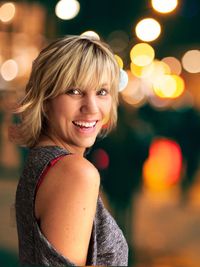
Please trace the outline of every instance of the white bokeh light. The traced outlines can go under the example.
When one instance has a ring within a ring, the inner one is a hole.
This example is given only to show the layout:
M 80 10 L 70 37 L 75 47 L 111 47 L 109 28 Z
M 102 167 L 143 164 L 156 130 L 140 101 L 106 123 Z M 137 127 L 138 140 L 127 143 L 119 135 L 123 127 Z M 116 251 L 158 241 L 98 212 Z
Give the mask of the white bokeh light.
M 95 39 L 100 40 L 100 37 L 96 32 L 89 30 L 84 32 L 80 35 L 83 36 L 85 36 L 94 38 Z
M 78 1 L 76 0 L 60 0 L 57 4 L 55 8 L 55 12 L 58 18 L 65 20 L 69 20 L 74 18 L 79 12 L 80 8 L 80 5 Z
M 145 41 L 147 42 L 152 41 L 158 38 L 161 32 L 161 27 L 159 23 L 154 19 L 150 18 L 145 18 L 147 19 L 143 19 L 137 23 L 135 30 L 137 36 L 140 40 Z
M 7 81 L 11 81 L 11 80 L 15 79 L 18 73 L 18 67 L 17 62 L 12 59 L 10 59 L 6 61 L 2 64 L 0 71 L 3 79 Z
M 191 50 L 187 51 L 183 56 L 182 59 L 182 64 L 185 70 L 189 72 L 190 73 L 199 73 L 200 71 L 200 51 L 198 50 Z
M 15 10 L 15 5 L 12 3 L 7 3 L 3 4 L 0 8 L 0 20 L 3 22 L 10 22 L 14 17 L 16 9 Z
M 176 0 L 151 0 L 152 6 L 155 10 L 161 13 L 167 13 L 171 12 L 177 7 L 178 3 L 178 1 Z

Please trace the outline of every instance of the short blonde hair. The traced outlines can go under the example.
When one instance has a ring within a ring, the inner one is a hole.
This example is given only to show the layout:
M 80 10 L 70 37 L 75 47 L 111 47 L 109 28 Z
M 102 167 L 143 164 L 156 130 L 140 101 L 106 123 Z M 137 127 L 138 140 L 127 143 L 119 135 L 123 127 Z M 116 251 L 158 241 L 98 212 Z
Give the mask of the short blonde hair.
M 47 130 L 47 115 L 45 112 L 45 106 L 48 100 L 53 98 L 65 92 L 69 88 L 86 88 L 88 87 L 97 88 L 104 83 L 108 76 L 112 99 L 112 104 L 110 118 L 107 127 L 100 132 L 100 135 L 105 135 L 109 132 L 116 126 L 117 118 L 118 93 L 119 79 L 119 67 L 116 61 L 113 53 L 107 44 L 94 38 L 83 36 L 67 36 L 53 42 L 40 52 L 39 56 L 34 60 L 30 77 L 25 91 L 25 95 L 15 113 L 19 114 L 21 118 L 21 122 L 18 126 L 18 134 L 14 137 L 17 143 L 30 147 L 34 146 L 38 141 L 41 134 Z

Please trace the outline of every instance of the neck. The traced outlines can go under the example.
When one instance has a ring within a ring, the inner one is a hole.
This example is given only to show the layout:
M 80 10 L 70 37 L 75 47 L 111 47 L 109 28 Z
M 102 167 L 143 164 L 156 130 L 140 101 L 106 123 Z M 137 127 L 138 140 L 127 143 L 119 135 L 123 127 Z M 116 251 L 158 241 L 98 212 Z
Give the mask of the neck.
M 47 134 L 43 135 L 39 138 L 39 141 L 36 146 L 53 145 L 58 146 L 65 149 L 70 152 L 74 154 L 78 154 L 82 156 L 84 156 L 85 149 L 76 149 L 73 147 L 69 145 L 62 140 L 54 136 Z

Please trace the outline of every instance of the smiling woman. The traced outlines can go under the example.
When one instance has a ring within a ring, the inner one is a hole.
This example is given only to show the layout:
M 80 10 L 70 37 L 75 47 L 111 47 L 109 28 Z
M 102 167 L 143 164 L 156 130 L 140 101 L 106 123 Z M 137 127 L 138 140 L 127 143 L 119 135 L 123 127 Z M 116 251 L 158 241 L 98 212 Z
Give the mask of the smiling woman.
M 104 43 L 91 37 L 81 36 L 68 36 L 52 43 L 41 52 L 34 62 L 30 78 L 26 88 L 25 95 L 18 108 L 15 112 L 20 115 L 21 121 L 16 127 L 12 134 L 16 142 L 31 149 L 18 185 L 16 195 L 16 214 L 19 243 L 19 257 L 22 264 L 49 266 L 83 266 L 87 265 L 122 266 L 128 266 L 128 246 L 123 234 L 114 219 L 104 206 L 99 194 L 100 178 L 98 171 L 84 156 L 86 149 L 93 145 L 97 136 L 104 136 L 115 127 L 117 119 L 117 113 L 119 78 L 119 68 L 111 49 Z M 103 127 L 105 123 L 107 127 Z

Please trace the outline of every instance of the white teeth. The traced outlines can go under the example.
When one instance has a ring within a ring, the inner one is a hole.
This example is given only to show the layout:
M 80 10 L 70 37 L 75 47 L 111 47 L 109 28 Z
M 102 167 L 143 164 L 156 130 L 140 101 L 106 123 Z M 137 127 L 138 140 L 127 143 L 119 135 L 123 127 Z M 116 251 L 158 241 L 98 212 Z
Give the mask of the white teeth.
M 93 127 L 96 125 L 96 121 L 92 122 L 88 122 L 78 121 L 74 121 L 73 123 L 78 126 L 84 127 L 88 128 Z

